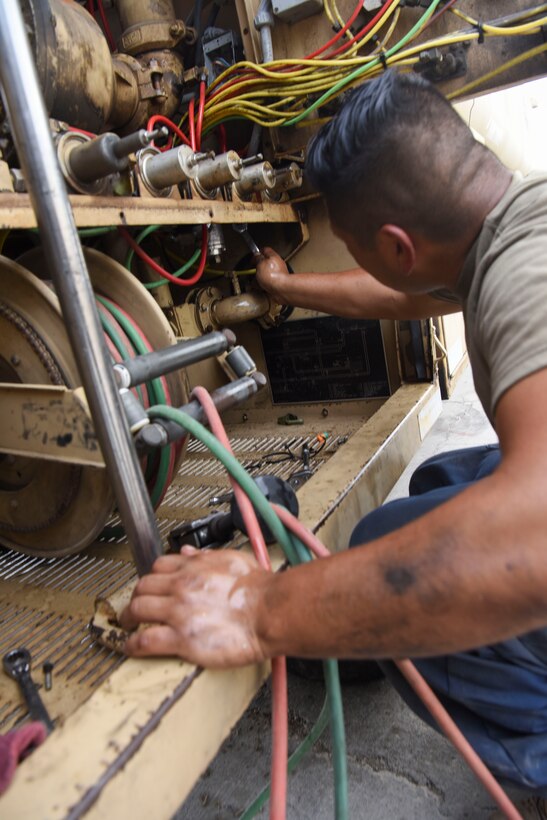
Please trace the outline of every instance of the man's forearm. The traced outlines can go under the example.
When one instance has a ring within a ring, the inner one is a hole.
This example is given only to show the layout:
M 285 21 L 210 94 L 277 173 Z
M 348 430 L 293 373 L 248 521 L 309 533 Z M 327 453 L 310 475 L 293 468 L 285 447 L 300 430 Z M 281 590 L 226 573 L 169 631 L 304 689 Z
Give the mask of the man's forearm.
M 317 273 L 309 272 L 280 276 L 272 279 L 271 286 L 267 289 L 279 302 L 350 318 L 394 318 L 396 299 L 394 292 L 375 281 L 367 272 L 358 268 L 334 273 Z
M 547 622 L 547 607 L 544 594 L 547 569 L 539 558 L 543 553 L 539 505 L 523 510 L 521 532 L 514 532 L 515 493 L 503 479 L 491 477 L 406 527 L 368 545 L 279 574 L 269 580 L 257 607 L 258 636 L 265 655 L 287 654 L 308 657 L 337 657 L 372 658 L 438 655 L 484 645 L 539 627 Z
M 356 268 L 335 273 L 320 273 L 308 272 L 289 275 L 280 273 L 269 277 L 266 288 L 271 295 L 281 303 L 319 311 L 332 315 L 350 318 L 403 320 L 427 318 L 442 315 L 460 310 L 459 305 L 438 299 L 428 294 L 409 295 L 394 290 L 380 283 L 364 270 Z

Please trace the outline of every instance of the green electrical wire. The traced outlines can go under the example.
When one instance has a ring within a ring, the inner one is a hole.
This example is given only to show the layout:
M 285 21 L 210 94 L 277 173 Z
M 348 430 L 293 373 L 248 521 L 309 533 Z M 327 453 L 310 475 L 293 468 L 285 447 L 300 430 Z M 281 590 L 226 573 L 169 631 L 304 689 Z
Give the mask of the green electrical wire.
M 161 226 L 157 225 L 150 225 L 140 232 L 135 239 L 136 243 L 140 245 L 143 240 L 152 233 L 156 231 Z M 134 248 L 130 247 L 124 264 L 127 269 L 131 272 L 132 263 L 135 252 Z
M 184 412 L 171 407 L 161 406 L 153 406 L 146 411 L 151 418 L 165 418 L 179 425 L 204 444 L 223 465 L 246 493 L 254 506 L 282 548 L 289 562 L 294 565 L 300 563 L 300 552 L 296 551 L 295 544 L 298 539 L 286 529 L 264 495 L 257 486 L 252 478 L 233 455 L 204 426 Z M 325 664 L 325 680 L 331 717 L 335 784 L 335 820 L 348 820 L 347 788 L 347 769 L 345 749 L 345 738 L 342 703 L 337 664 L 336 660 L 327 660 Z M 305 546 L 301 545 L 306 554 L 305 560 L 311 560 Z
M 171 275 L 178 277 L 182 277 L 187 270 L 193 266 L 200 256 L 202 248 L 198 248 L 188 261 L 187 261 L 176 271 Z M 160 225 L 152 225 L 147 227 L 137 235 L 135 239 L 136 243 L 140 245 L 143 240 L 160 228 Z M 143 283 L 145 288 L 152 289 L 168 284 L 166 279 L 161 279 L 147 283 Z M 124 264 L 130 272 L 135 251 L 134 248 L 130 248 Z
M 101 236 L 111 232 L 117 230 L 116 226 L 107 226 L 103 227 L 80 228 L 76 230 L 81 238 L 91 238 Z M 39 233 L 39 228 L 28 228 L 27 230 L 34 233 Z
M 101 236 L 116 230 L 116 226 L 110 226 L 108 227 L 104 227 L 88 228 L 78 229 L 78 233 L 81 237 L 86 238 L 91 238 Z
M 426 22 L 432 15 L 442 0 L 433 0 L 429 7 L 416 23 L 399 42 L 383 53 L 382 57 L 378 57 L 365 65 L 357 69 L 341 80 L 326 92 L 310 106 L 298 115 L 283 123 L 283 127 L 297 124 L 309 114 L 313 111 L 322 106 L 326 101 L 340 90 L 364 74 L 380 64 L 382 60 L 386 60 L 403 47 Z

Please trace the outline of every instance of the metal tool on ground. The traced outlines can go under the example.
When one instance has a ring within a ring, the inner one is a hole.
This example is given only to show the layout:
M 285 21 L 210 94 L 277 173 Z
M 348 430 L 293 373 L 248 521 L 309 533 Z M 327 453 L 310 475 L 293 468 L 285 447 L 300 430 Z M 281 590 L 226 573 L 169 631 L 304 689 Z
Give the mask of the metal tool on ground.
M 50 691 L 52 687 L 52 674 L 54 666 L 52 662 L 48 660 L 43 663 L 42 669 L 44 676 L 44 686 L 46 691 Z
M 236 500 L 232 492 L 230 496 L 230 511 L 226 513 L 215 513 L 204 518 L 184 522 L 169 532 L 169 547 L 171 552 L 179 552 L 182 545 L 189 544 L 199 549 L 220 547 L 229 541 L 237 530 L 247 534 L 245 523 Z M 269 475 L 262 475 L 254 478 L 255 483 L 260 491 L 270 503 L 275 503 L 289 510 L 295 516 L 298 512 L 298 500 L 294 491 L 290 484 L 277 476 Z M 258 521 L 266 543 L 273 543 L 275 538 L 262 517 L 258 514 Z
M 32 719 L 43 723 L 49 734 L 54 728 L 54 724 L 49 715 L 31 675 L 31 654 L 26 648 L 17 648 L 7 653 L 3 658 L 3 667 L 6 674 L 18 683 Z
M 256 256 L 261 256 L 261 250 L 253 239 L 249 232 L 247 223 L 233 223 L 232 227 L 236 232 L 240 234 L 243 239 L 252 253 Z

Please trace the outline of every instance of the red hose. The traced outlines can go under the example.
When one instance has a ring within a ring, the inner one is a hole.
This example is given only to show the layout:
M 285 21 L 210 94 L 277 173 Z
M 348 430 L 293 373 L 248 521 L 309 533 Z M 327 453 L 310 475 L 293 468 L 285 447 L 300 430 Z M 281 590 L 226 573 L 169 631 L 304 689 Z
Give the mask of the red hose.
M 196 138 L 194 116 L 194 99 L 192 98 L 189 103 L 188 108 L 188 115 L 189 131 L 190 145 L 193 151 L 196 151 Z
M 179 127 L 170 119 L 160 114 L 157 114 L 150 117 L 147 123 L 147 130 L 153 130 L 157 122 L 167 127 L 183 142 L 188 145 L 190 145 L 189 140 Z M 166 150 L 172 145 L 171 137 L 168 144 L 159 150 Z
M 168 272 L 146 253 L 141 247 L 133 238 L 126 228 L 119 226 L 118 230 L 135 252 L 137 256 L 153 269 L 157 273 L 161 276 L 174 284 L 181 286 L 190 286 L 196 283 L 201 277 L 205 268 L 207 253 L 207 225 L 202 225 L 202 245 L 200 258 L 198 264 L 198 268 L 194 274 L 187 279 L 181 279 Z
M 286 661 L 284 657 L 272 658 L 272 751 L 270 816 L 271 820 L 284 820 L 286 813 L 288 732 L 288 713 L 287 690 Z M 234 495 L 244 521 L 246 530 L 258 563 L 265 569 L 271 569 L 271 564 L 260 526 L 251 501 L 236 481 L 230 477 Z M 228 451 L 232 453 L 231 446 L 222 421 L 215 405 L 207 390 L 198 386 L 192 392 L 202 406 L 212 432 Z
M 104 9 L 102 0 L 97 0 L 97 5 L 99 12 L 103 25 L 106 37 L 107 38 L 110 50 L 112 52 L 116 51 L 116 43 L 111 31 Z
M 452 743 L 508 820 L 522 820 L 520 813 L 454 722 L 431 688 L 409 659 L 393 661 L 420 698 L 442 731 Z M 284 525 L 299 538 L 312 553 L 318 557 L 329 557 L 330 552 L 299 520 L 283 507 L 276 505 L 272 505 Z
M 196 150 L 200 151 L 203 123 L 205 102 L 206 84 L 204 80 L 200 81 L 199 98 L 199 102 L 197 118 L 196 137 Z

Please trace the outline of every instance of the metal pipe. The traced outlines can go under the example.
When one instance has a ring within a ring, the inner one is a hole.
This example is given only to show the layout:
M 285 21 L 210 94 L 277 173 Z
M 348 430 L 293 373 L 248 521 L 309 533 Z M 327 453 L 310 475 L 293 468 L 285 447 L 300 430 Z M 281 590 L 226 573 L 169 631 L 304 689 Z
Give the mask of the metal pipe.
M 156 558 L 161 554 L 160 537 L 144 480 L 132 441 L 116 386 L 94 300 L 94 296 L 65 187 L 52 142 L 46 112 L 19 5 L 17 0 L 1 0 L 0 5 L 0 81 L 3 103 L 6 108 L 47 257 L 53 260 L 51 275 L 58 296 L 104 458 L 112 482 L 120 516 L 130 544 L 137 569 L 140 574 L 148 572 Z
M 235 344 L 236 340 L 235 334 L 230 329 L 219 332 L 213 332 L 195 339 L 185 340 L 162 350 L 154 351 L 114 365 L 114 372 L 120 387 L 128 388 L 138 385 L 179 369 L 186 367 L 210 357 L 219 355 Z
M 244 293 L 224 298 L 214 303 L 212 307 L 212 312 L 215 323 L 219 326 L 236 324 L 260 318 L 270 311 L 270 298 L 266 293 L 258 291 L 254 292 Z
M 211 397 L 217 409 L 221 413 L 231 408 L 252 396 L 267 383 L 266 377 L 260 371 L 224 385 L 211 393 Z M 143 428 L 138 432 L 135 440 L 139 450 L 144 451 L 157 446 L 164 446 L 168 443 L 179 440 L 187 435 L 186 430 L 174 422 L 163 419 L 158 419 L 149 425 Z M 185 412 L 198 421 L 207 424 L 207 420 L 200 402 L 195 399 L 178 409 Z

